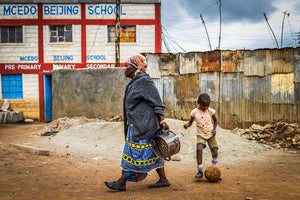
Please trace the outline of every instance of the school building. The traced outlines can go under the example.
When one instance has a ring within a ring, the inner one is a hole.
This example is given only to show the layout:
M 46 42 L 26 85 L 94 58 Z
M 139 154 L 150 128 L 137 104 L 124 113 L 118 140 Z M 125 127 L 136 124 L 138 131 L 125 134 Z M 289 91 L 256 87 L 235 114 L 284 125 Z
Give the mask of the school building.
M 43 121 L 52 121 L 52 95 L 51 78 L 52 70 L 57 69 L 104 68 L 113 68 L 115 64 L 115 42 L 116 0 L 110 0 L 1 0 L 0 7 L 0 108 L 6 98 L 10 101 L 10 109 L 23 111 L 24 119 L 28 118 Z M 121 27 L 120 38 L 120 66 L 123 67 L 126 59 L 136 53 L 161 53 L 161 5 L 160 0 L 121 0 L 120 13 L 120 23 Z

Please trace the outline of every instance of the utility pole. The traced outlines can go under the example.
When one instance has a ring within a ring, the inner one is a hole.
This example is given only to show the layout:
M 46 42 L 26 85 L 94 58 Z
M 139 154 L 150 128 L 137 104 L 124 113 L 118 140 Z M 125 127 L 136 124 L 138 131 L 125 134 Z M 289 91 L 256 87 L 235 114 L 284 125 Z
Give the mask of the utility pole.
M 115 32 L 116 30 L 115 37 L 116 35 L 115 42 L 115 60 L 116 64 L 115 67 L 120 67 L 120 1 L 122 0 L 116 0 L 116 23 Z
M 298 47 L 300 47 L 300 32 L 298 32 L 297 36 L 298 34 Z
M 300 32 L 298 32 L 297 34 L 296 32 L 298 43 L 297 44 L 298 46 L 296 47 L 300 47 Z
M 218 49 L 220 49 L 221 37 L 221 0 L 217 0 L 219 1 L 219 8 L 220 22 L 220 27 L 219 36 L 219 40 Z
M 278 49 L 279 47 L 277 40 L 273 31 L 269 23 L 267 18 L 266 13 L 263 13 L 263 14 L 268 25 L 272 33 L 276 43 L 277 47 Z
M 204 20 L 201 14 L 200 13 L 200 17 L 205 28 L 205 29 L 207 36 L 209 44 L 210 49 L 212 52 L 212 49 L 209 36 L 207 30 Z
M 281 47 L 282 49 L 283 38 L 283 34 L 284 24 L 285 16 L 286 14 L 289 18 L 290 13 L 287 13 L 287 11 L 284 11 L 283 14 L 284 14 L 282 24 L 281 37 Z

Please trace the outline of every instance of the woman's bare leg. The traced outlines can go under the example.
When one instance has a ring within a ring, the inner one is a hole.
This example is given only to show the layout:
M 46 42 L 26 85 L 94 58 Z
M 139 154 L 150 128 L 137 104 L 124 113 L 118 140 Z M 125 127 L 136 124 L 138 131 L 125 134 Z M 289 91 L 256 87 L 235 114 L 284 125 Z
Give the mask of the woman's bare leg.
M 165 173 L 164 167 L 160 168 L 157 168 L 156 170 L 159 176 L 159 182 L 167 182 L 168 180 Z

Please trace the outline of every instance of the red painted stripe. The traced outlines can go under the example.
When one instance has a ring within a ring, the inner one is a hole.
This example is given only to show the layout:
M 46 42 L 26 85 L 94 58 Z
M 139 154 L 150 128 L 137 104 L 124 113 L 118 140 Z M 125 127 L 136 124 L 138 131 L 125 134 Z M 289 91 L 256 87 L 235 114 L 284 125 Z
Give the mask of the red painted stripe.
M 115 19 L 88 19 L 84 20 L 78 19 L 79 20 L 69 19 L 55 19 L 57 20 L 51 19 L 42 19 L 44 20 L 36 19 L 30 19 L 6 20 L 2 20 L 4 19 L 0 20 L 0 25 L 12 25 L 10 26 L 19 25 L 59 25 L 74 24 L 99 25 L 115 25 Z M 160 22 L 157 22 L 157 20 L 149 19 L 121 19 L 120 22 L 123 25 L 155 25 L 159 24 L 160 26 Z
M 38 51 L 39 61 L 40 63 L 44 63 L 44 52 L 43 45 L 44 47 L 43 42 L 43 27 L 42 23 L 38 23 Z M 38 4 L 38 22 L 42 22 L 42 8 L 43 8 L 42 4 Z
M 43 6 L 42 4 L 38 4 L 38 44 L 38 49 L 39 63 L 44 63 L 44 53 L 43 36 L 43 23 L 42 25 L 43 17 Z M 39 109 L 40 115 L 40 119 L 41 121 L 45 121 L 45 116 L 44 91 L 44 83 L 43 74 L 41 70 L 39 72 L 39 99 L 40 111 Z M 23 71 L 22 73 L 24 73 Z
M 44 97 L 44 85 L 43 80 L 44 82 L 43 75 L 41 72 L 39 75 L 39 96 L 40 112 L 40 121 L 45 121 L 45 112 Z
M 161 14 L 160 10 L 161 8 L 161 4 L 155 4 L 155 53 L 160 53 L 161 51 Z
M 3 74 L 51 74 L 52 72 L 53 64 L 66 66 L 71 65 L 75 65 L 74 69 L 89 68 L 106 68 L 116 64 L 114 63 L 42 63 L 44 64 L 38 63 L 8 63 L 6 64 L 0 63 L 0 73 Z M 33 65 L 38 65 L 40 66 L 36 69 L 22 69 L 22 67 L 20 67 L 25 65 L 30 65 L 35 66 Z M 126 63 L 120 63 L 120 67 L 124 67 Z M 38 86 L 43 87 L 43 84 Z
M 87 54 L 86 49 L 86 24 L 82 24 L 81 27 L 81 32 L 82 30 L 81 35 L 81 59 L 83 64 L 86 64 L 86 52 Z M 83 21 L 86 21 L 85 4 L 81 4 L 81 17 Z

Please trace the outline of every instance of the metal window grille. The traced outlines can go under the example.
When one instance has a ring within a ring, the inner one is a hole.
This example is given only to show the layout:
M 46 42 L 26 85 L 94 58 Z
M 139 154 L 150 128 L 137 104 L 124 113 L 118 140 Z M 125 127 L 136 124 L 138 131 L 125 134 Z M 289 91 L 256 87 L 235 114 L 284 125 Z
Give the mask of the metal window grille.
M 71 42 L 73 41 L 72 32 L 72 25 L 50 25 L 50 42 Z

